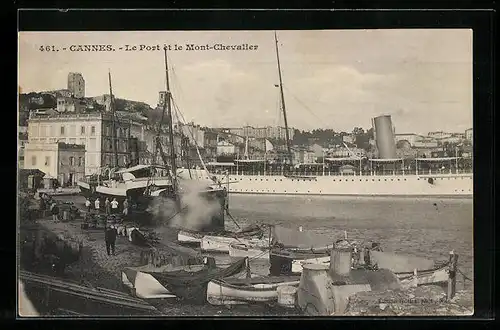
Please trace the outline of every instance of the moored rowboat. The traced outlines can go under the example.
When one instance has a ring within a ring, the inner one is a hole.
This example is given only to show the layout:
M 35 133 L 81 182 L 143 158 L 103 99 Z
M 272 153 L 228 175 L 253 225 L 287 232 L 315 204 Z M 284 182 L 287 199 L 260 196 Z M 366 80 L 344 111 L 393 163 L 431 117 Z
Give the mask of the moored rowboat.
M 177 239 L 179 243 L 186 244 L 200 244 L 203 237 L 203 235 L 199 233 L 191 232 L 182 230 L 178 232 L 178 237 Z
M 200 247 L 203 252 L 212 252 L 225 253 L 229 253 L 229 244 L 234 243 L 241 241 L 235 238 L 230 237 L 212 236 L 204 236 L 201 240 Z
M 179 230 L 177 241 L 182 244 L 188 244 L 201 245 L 202 238 L 206 236 L 226 238 L 229 239 L 231 238 L 235 240 L 240 239 L 247 239 L 258 238 L 262 237 L 263 233 L 261 228 L 255 225 L 251 225 L 236 232 L 227 231 L 217 232 L 200 232 L 189 230 Z
M 300 280 L 299 276 L 283 277 L 258 278 L 239 280 L 235 279 L 229 280 L 213 280 L 209 282 L 207 289 L 207 301 L 213 305 L 226 305 L 245 304 L 259 302 L 269 303 L 277 301 L 278 297 L 277 289 L 281 286 L 287 286 L 298 287 Z
M 246 243 L 240 242 L 235 243 L 231 243 L 229 246 L 229 256 L 233 258 L 238 258 L 247 257 L 253 259 L 269 259 L 269 247 L 264 244 L 254 243 L 250 242 Z

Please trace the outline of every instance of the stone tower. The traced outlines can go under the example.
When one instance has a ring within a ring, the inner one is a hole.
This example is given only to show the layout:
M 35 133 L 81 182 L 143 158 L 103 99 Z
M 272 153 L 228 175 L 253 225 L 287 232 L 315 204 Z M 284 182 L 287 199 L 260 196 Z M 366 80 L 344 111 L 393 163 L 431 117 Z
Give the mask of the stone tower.
M 68 74 L 68 84 L 67 89 L 69 90 L 73 97 L 77 98 L 81 98 L 85 97 L 85 81 L 81 73 L 78 73 L 72 72 Z

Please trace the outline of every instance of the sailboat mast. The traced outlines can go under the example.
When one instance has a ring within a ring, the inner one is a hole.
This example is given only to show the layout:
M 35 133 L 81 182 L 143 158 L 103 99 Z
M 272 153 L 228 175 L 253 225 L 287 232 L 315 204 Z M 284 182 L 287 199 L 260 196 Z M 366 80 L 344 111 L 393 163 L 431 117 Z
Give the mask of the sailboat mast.
M 288 156 L 290 162 L 291 164 L 291 151 L 289 137 L 287 118 L 285 102 L 283 88 L 281 71 L 279 55 L 278 46 L 278 42 L 276 32 L 275 33 L 276 52 L 277 58 L 277 62 L 278 68 L 280 93 L 281 97 L 281 101 L 283 112 L 284 122 L 285 126 L 285 130 L 286 144 Z
M 118 167 L 118 158 L 116 142 L 116 131 L 115 114 L 114 99 L 112 90 L 111 75 L 110 71 L 108 71 L 109 88 L 110 92 L 110 104 L 112 116 L 112 149 L 114 156 L 114 167 Z
M 171 94 L 169 80 L 168 63 L 167 54 L 167 50 L 165 47 L 164 52 L 165 65 L 166 83 L 166 97 L 165 104 L 167 111 L 167 118 L 169 127 L 169 141 L 171 161 L 172 177 L 172 186 L 173 186 L 175 202 L 177 207 L 177 210 L 180 211 L 180 202 L 178 193 L 177 174 L 176 158 L 174 138 L 173 125 L 173 120 L 171 104 Z

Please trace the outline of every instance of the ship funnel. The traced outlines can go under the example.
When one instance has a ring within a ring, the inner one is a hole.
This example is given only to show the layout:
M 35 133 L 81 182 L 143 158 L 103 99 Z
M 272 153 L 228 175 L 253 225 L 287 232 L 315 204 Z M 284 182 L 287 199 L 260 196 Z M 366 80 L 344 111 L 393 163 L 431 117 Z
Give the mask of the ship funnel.
M 390 115 L 382 115 L 384 116 L 379 116 L 373 119 L 373 126 L 375 134 L 374 135 L 380 159 L 393 159 L 397 157 L 396 152 L 396 146 L 393 127 L 391 117 Z

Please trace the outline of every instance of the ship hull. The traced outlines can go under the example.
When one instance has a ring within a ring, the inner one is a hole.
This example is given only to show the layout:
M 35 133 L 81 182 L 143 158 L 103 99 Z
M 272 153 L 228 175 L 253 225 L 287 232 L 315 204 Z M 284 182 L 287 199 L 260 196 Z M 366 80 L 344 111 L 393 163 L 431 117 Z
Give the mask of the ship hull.
M 202 170 L 192 170 L 191 179 L 209 182 L 211 177 L 215 176 L 222 186 L 229 180 L 229 192 L 239 194 L 301 195 L 350 196 L 408 196 L 473 197 L 473 174 L 467 174 L 383 175 L 364 176 L 343 175 L 334 175 L 299 177 L 293 177 L 281 175 L 229 175 L 208 175 Z M 184 174 L 182 179 L 189 180 L 191 176 Z

